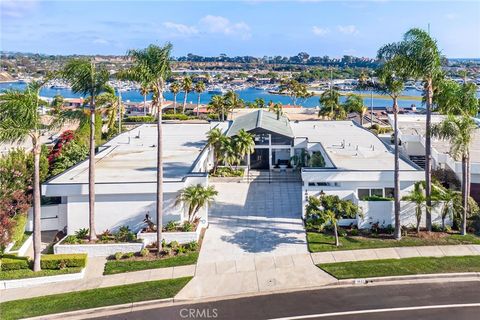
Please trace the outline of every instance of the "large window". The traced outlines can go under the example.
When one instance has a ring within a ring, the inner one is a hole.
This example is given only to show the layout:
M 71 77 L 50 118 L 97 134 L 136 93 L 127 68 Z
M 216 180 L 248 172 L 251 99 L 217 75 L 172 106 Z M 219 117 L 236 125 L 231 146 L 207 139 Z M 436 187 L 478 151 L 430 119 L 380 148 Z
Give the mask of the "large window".
M 393 198 L 394 196 L 394 188 L 388 187 L 386 188 L 370 188 L 372 189 L 366 188 L 362 188 L 358 189 L 358 197 L 360 200 L 373 196 L 380 197 Z
M 268 145 L 269 143 L 269 134 L 256 134 L 254 137 L 255 144 L 258 145 Z

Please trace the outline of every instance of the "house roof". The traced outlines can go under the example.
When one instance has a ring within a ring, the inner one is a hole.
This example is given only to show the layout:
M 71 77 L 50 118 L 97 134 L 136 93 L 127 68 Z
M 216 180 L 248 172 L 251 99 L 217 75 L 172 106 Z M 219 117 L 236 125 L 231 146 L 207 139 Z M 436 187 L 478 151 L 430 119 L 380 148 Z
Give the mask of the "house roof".
M 281 116 L 277 120 L 277 114 L 263 110 L 256 110 L 258 111 L 251 112 L 236 118 L 232 125 L 227 132 L 227 136 L 234 136 L 242 129 L 248 132 L 257 128 L 261 128 L 268 131 L 284 136 L 293 138 L 293 133 L 288 120 L 285 116 Z

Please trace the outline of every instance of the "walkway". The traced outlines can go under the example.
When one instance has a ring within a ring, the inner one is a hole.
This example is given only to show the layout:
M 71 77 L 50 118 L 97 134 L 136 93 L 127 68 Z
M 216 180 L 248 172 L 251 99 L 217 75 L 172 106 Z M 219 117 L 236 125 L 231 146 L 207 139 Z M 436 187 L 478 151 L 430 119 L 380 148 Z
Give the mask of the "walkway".
M 298 289 L 327 284 L 336 280 L 315 266 L 307 249 L 306 237 L 301 218 L 301 185 L 297 183 L 214 183 L 215 188 L 220 192 L 210 211 L 210 224 L 205 234 L 194 279 L 177 295 L 176 299 L 194 299 L 291 289 Z
M 355 261 L 359 261 L 383 259 L 395 259 L 417 257 L 432 257 L 457 256 L 480 255 L 480 245 L 447 245 L 443 246 L 429 246 L 407 247 L 382 248 L 378 249 L 347 250 L 343 251 L 318 252 L 310 254 L 315 264 Z
M 109 275 L 104 276 L 103 272 L 106 259 L 99 257 L 89 258 L 84 278 L 80 280 L 66 281 L 39 285 L 26 288 L 19 288 L 3 290 L 0 291 L 0 302 L 19 299 L 23 299 L 40 296 L 92 289 L 106 287 L 143 282 L 184 277 L 189 276 L 193 276 L 195 272 L 195 265 L 191 265 L 147 270 Z

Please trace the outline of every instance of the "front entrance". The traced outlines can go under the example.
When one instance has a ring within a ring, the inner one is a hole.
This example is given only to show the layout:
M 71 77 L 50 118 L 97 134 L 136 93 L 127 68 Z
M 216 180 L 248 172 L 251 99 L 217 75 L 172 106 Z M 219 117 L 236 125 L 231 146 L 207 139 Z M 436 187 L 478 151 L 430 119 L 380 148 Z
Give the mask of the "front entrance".
M 250 168 L 253 169 L 269 169 L 269 149 L 265 148 L 266 149 L 260 148 L 262 149 L 258 148 L 250 155 Z

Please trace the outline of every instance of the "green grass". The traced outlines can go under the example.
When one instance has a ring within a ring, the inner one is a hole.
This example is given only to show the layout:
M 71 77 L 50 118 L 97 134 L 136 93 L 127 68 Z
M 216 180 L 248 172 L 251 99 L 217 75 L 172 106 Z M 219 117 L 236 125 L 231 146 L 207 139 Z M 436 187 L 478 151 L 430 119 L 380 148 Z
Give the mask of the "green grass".
M 78 267 L 71 267 L 73 268 L 68 268 L 57 270 L 52 270 L 46 269 L 38 272 L 34 272 L 30 269 L 24 269 L 4 271 L 0 272 L 0 280 L 11 280 L 18 279 L 31 278 L 49 276 L 59 275 L 66 274 L 77 273 L 81 272 L 82 268 Z
M 171 267 L 178 266 L 194 264 L 197 262 L 199 252 L 192 252 L 184 255 L 180 255 L 169 258 L 154 260 L 110 260 L 105 264 L 104 275 L 114 274 L 128 272 L 144 270 L 151 269 Z
M 44 296 L 34 298 L 4 302 L 0 304 L 0 318 L 4 320 L 16 319 L 77 310 L 142 301 L 169 298 L 174 296 L 190 281 L 191 277 L 180 278 L 146 282 L 117 286 L 93 289 L 89 290 Z
M 15 243 L 11 249 L 11 251 L 18 251 L 21 247 L 26 241 L 30 236 L 33 233 L 31 232 L 25 232 L 22 237 L 21 240 L 15 242 Z
M 318 264 L 319 267 L 338 279 L 364 278 L 389 276 L 425 274 L 444 273 L 467 272 L 480 272 L 480 256 L 456 256 L 454 257 L 421 257 L 398 259 L 372 260 L 367 261 L 347 262 L 324 264 Z
M 392 239 L 387 239 L 368 237 L 340 237 L 340 241 L 341 245 L 337 248 L 334 244 L 334 235 L 312 232 L 307 232 L 307 238 L 309 250 L 312 252 L 318 252 L 344 250 L 367 249 L 376 248 L 401 247 L 435 245 L 447 245 L 470 244 L 480 244 L 480 237 L 471 234 L 463 236 L 457 234 L 453 234 L 443 238 L 433 239 L 428 239 L 411 236 L 404 237 L 399 241 Z

